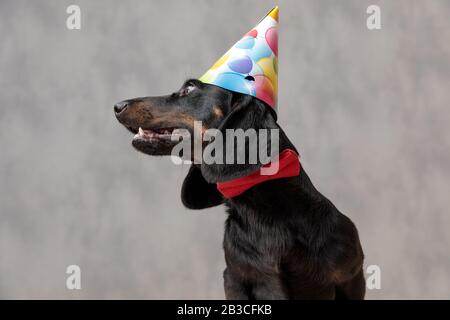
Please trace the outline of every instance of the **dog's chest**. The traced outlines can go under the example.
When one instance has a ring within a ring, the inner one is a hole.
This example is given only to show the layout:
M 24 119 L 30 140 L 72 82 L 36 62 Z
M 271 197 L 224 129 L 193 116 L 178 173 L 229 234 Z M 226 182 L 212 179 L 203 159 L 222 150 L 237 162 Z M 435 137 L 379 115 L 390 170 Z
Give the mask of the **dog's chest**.
M 248 278 L 259 277 L 263 274 L 272 274 L 276 275 L 280 273 L 280 263 L 291 247 L 291 238 L 286 227 L 272 224 L 262 221 L 257 217 L 250 215 L 243 217 L 230 212 L 226 225 L 224 239 L 224 248 L 226 260 L 228 268 L 234 270 Z

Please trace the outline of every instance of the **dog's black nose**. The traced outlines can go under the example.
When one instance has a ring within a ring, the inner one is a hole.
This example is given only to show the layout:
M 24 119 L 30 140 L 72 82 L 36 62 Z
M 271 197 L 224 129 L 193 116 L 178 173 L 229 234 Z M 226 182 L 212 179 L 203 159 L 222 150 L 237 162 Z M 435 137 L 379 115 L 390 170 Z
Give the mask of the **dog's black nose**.
M 128 107 L 128 102 L 126 101 L 122 101 L 114 105 L 114 110 L 116 115 L 120 114 L 122 112 Z

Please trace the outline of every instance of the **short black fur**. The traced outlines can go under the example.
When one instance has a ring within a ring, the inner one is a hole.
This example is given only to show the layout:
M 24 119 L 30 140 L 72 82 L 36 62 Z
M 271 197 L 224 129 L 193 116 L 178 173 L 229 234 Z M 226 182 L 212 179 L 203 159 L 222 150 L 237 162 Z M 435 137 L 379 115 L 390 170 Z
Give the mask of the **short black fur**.
M 224 199 L 217 190 L 216 183 L 247 175 L 261 167 L 262 163 L 251 165 L 205 165 L 192 165 L 182 187 L 182 200 L 185 206 L 192 209 L 203 209 L 224 203 L 228 213 L 223 244 L 227 267 L 223 274 L 226 299 L 363 299 L 365 294 L 365 281 L 363 275 L 363 253 L 356 228 L 350 219 L 337 210 L 335 206 L 314 187 L 303 166 L 299 176 L 264 182 L 231 199 Z M 183 127 L 193 130 L 184 119 L 201 120 L 207 127 L 221 130 L 241 128 L 267 129 L 280 128 L 279 149 L 296 149 L 276 122 L 276 116 L 270 107 L 256 98 L 232 92 L 194 80 L 189 80 L 180 91 L 165 97 L 128 99 L 125 110 L 116 107 L 116 115 L 119 121 L 133 132 L 139 127 L 152 129 L 161 125 Z M 154 142 L 148 146 L 139 150 L 153 155 L 168 154 L 167 143 Z M 188 84 L 196 87 L 186 96 L 183 90 Z

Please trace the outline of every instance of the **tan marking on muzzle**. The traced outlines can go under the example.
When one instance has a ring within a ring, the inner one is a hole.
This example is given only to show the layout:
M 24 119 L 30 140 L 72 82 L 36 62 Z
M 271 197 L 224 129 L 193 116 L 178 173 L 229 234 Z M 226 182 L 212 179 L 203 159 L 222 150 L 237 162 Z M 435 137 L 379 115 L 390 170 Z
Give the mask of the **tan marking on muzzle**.
M 187 127 L 193 129 L 194 129 L 194 122 L 197 121 L 201 121 L 192 116 L 184 113 L 174 112 L 169 112 L 162 115 L 157 118 L 152 120 L 152 123 L 155 124 L 167 122 L 168 123 L 179 123 L 183 124 Z M 207 128 L 205 127 L 203 123 L 202 124 L 202 133 L 204 133 Z
M 224 116 L 223 112 L 218 106 L 214 106 L 213 108 L 213 112 L 216 117 L 220 119 L 221 118 Z

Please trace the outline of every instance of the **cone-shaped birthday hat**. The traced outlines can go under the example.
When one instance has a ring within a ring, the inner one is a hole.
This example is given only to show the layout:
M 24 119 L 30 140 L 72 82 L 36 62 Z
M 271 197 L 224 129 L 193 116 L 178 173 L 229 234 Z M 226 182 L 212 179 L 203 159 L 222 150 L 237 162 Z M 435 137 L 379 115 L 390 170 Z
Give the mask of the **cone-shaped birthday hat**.
M 205 83 L 216 85 L 225 89 L 253 96 L 265 102 L 276 111 L 278 86 L 277 80 L 278 56 L 278 7 L 274 7 L 261 21 L 222 56 L 199 80 Z

